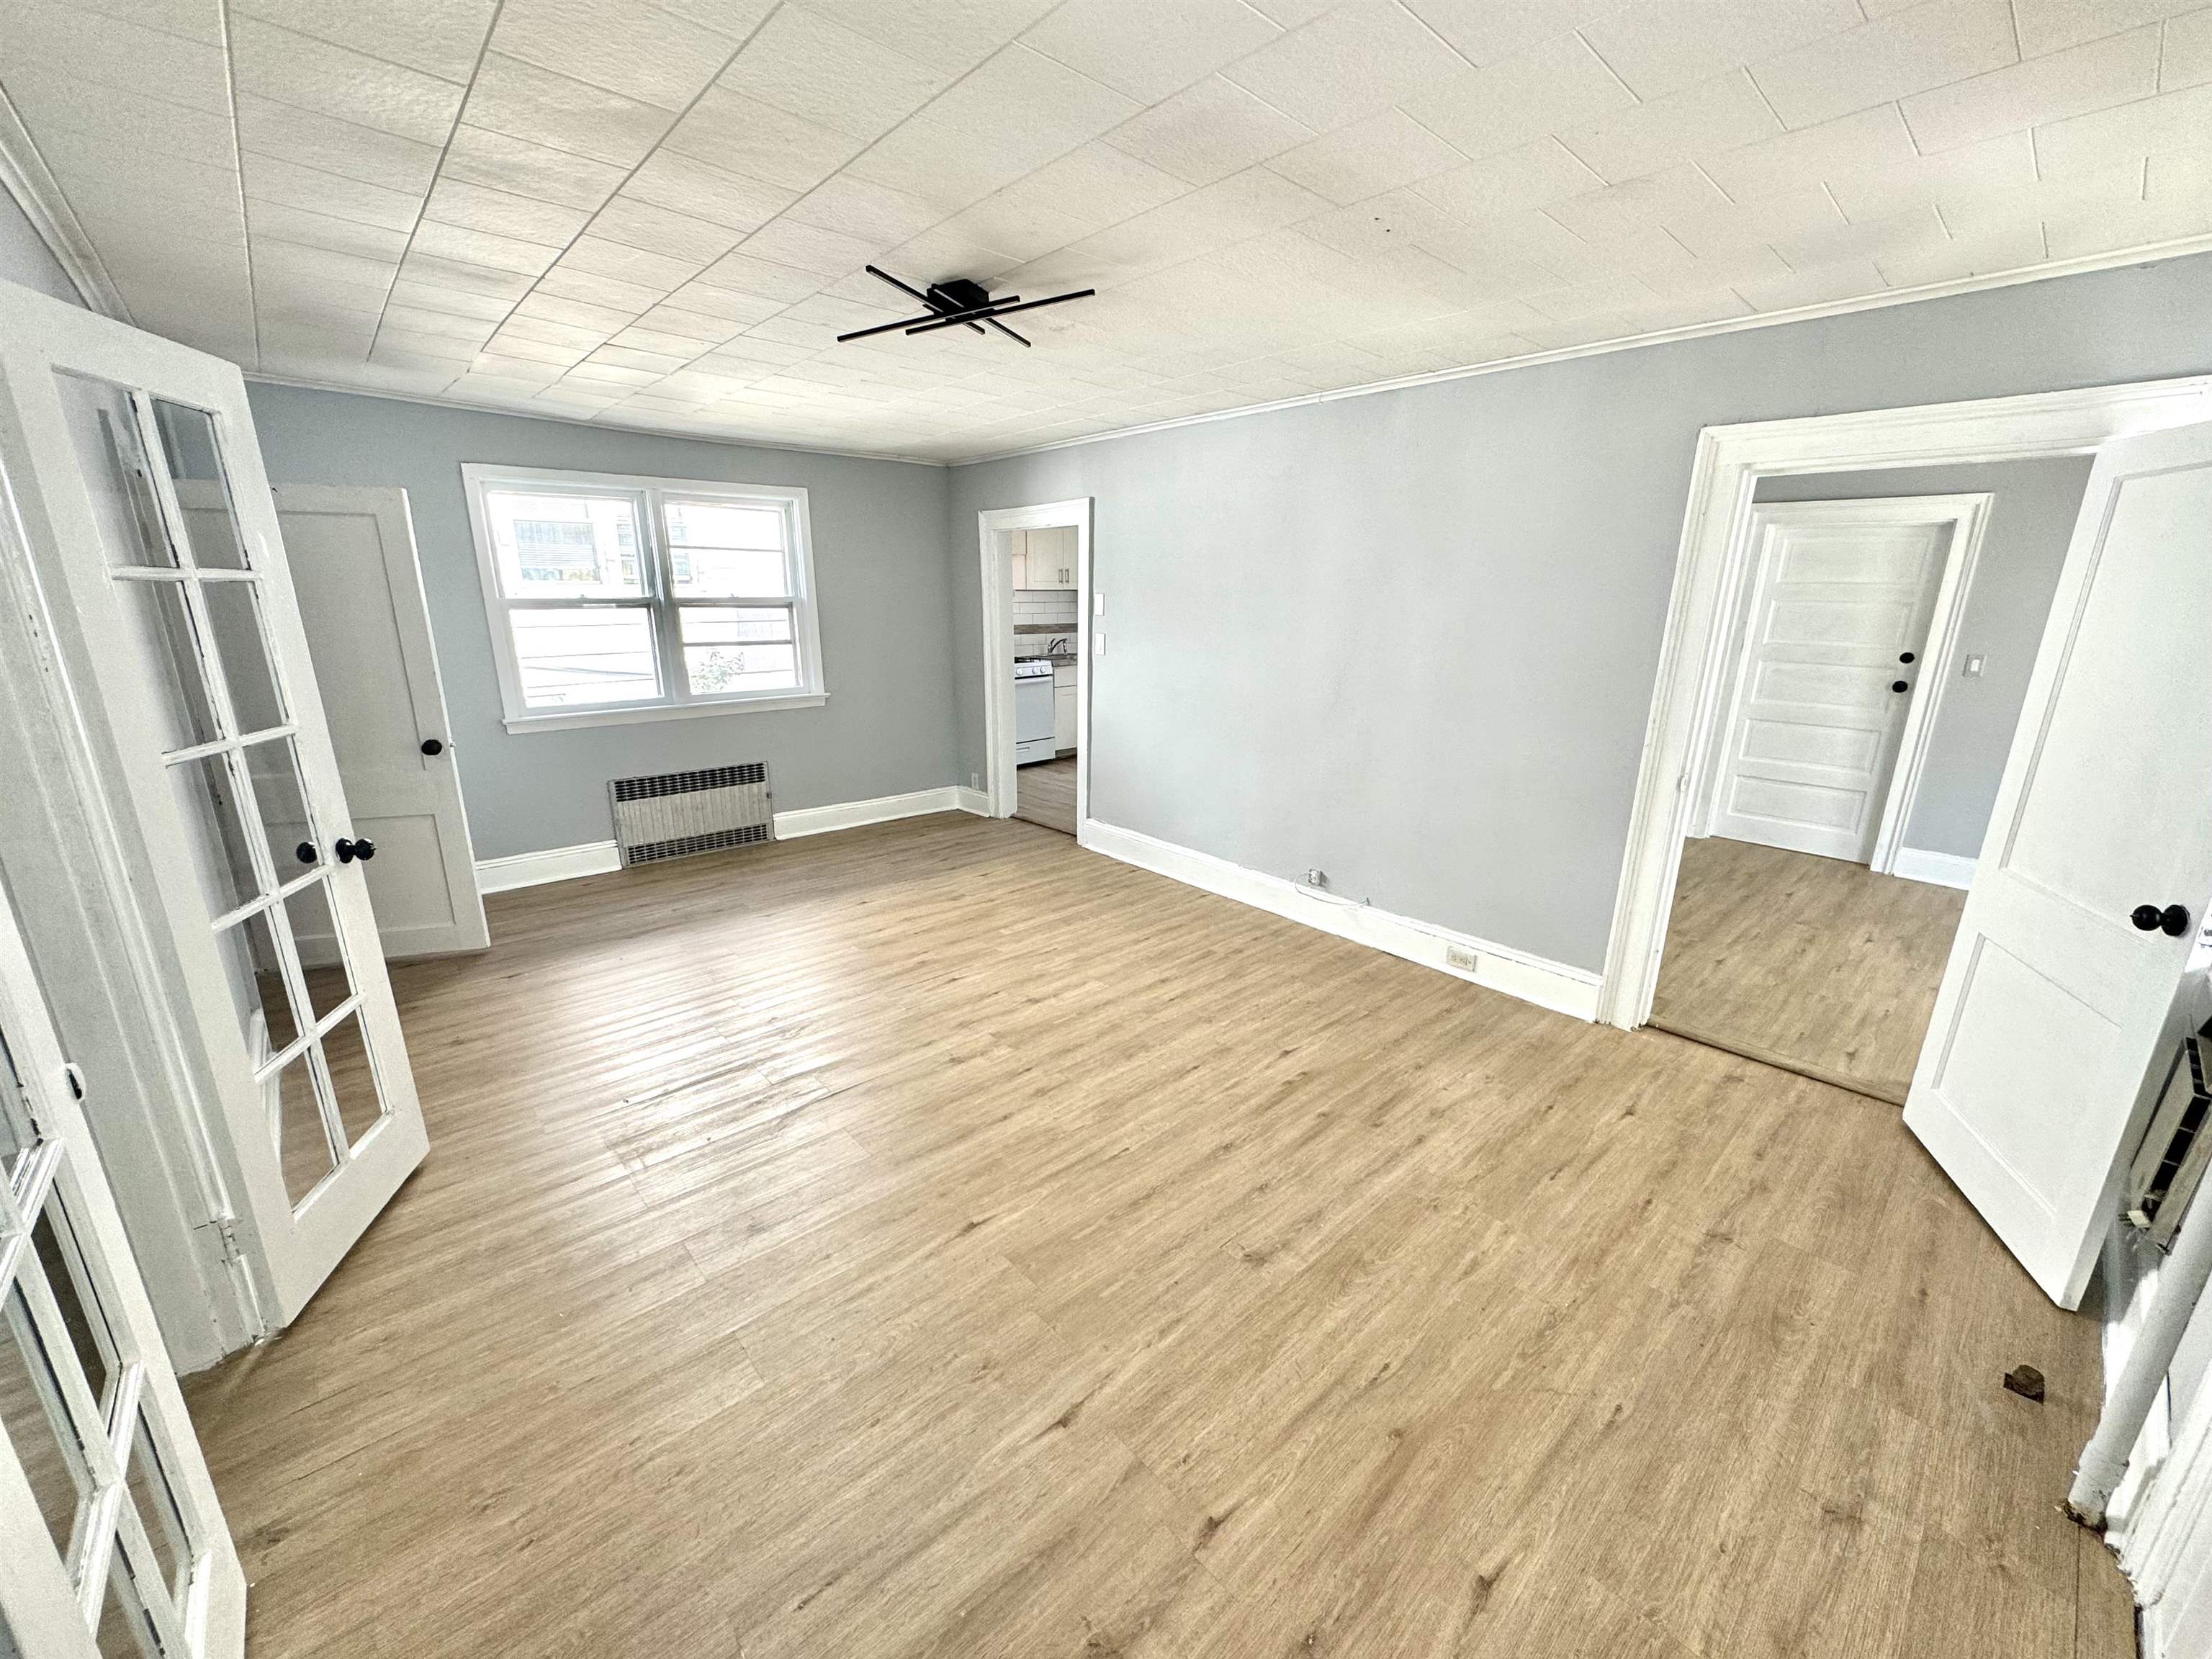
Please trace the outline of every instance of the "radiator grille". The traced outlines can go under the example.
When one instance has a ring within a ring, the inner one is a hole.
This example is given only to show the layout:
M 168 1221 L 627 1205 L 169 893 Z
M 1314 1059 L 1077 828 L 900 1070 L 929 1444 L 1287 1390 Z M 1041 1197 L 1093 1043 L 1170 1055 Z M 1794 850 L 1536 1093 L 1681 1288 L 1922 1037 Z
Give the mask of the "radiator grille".
M 610 787 L 616 837 L 623 864 L 629 866 L 773 840 L 772 800 L 765 763 L 750 763 L 706 769 L 612 780 Z
M 2212 1133 L 2208 1133 L 2208 1117 L 2212 1117 L 2212 1090 L 2208 1090 L 2205 1044 L 2210 1028 L 2186 1039 L 2131 1170 L 2126 1218 L 2162 1249 L 2169 1246 L 2204 1176 L 2212 1147 Z

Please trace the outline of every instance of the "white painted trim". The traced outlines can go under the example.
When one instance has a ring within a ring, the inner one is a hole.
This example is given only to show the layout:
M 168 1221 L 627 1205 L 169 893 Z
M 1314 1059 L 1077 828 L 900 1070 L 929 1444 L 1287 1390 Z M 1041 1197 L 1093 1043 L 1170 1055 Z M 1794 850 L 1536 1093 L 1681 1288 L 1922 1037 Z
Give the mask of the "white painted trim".
M 1077 812 L 1079 824 L 1089 816 L 1094 606 L 1091 572 L 1094 498 L 1086 496 L 1058 502 L 986 509 L 977 514 L 981 591 L 982 669 L 984 678 L 987 747 L 984 775 L 991 817 L 1011 817 L 1018 800 L 1012 654 L 1012 594 L 1010 563 L 996 538 L 998 533 L 1019 529 L 1073 527 L 1078 530 L 1077 628 Z
M 975 815 L 992 816 L 989 796 L 987 792 L 959 786 L 956 791 L 957 800 L 957 810 Z
M 1749 623 L 1764 555 L 1776 532 L 1806 526 L 1881 528 L 1937 525 L 1948 526 L 1939 579 L 1896 752 L 1882 789 L 1883 805 L 1867 862 L 1873 872 L 1889 873 L 1924 773 L 1927 747 L 1956 650 L 1966 599 L 1980 555 L 1995 495 L 1988 492 L 1754 503 L 1751 548 L 1729 608 L 1725 678 L 1714 701 L 1715 731 L 1707 742 L 1691 833 L 1713 835 L 1733 732 L 1743 714 L 1744 678 L 1750 657 Z
M 486 895 L 539 884 L 611 872 L 622 867 L 617 842 L 609 840 L 478 860 L 475 865 L 480 891 Z
M 1975 858 L 1902 847 L 1897 849 L 1890 872 L 1898 878 L 1965 890 L 1971 887 L 1978 861 Z
M 763 708 L 818 705 L 828 696 L 819 629 L 819 605 L 808 490 L 803 486 L 463 463 L 460 468 L 489 636 L 502 698 L 503 724 L 511 734 L 553 727 L 610 725 Z M 528 601 L 502 592 L 486 498 L 502 486 L 526 490 L 562 490 L 630 501 L 639 544 L 641 592 L 622 602 L 642 609 L 650 619 L 660 696 L 647 702 L 532 709 L 526 702 L 509 618 Z M 666 496 L 778 505 L 785 514 L 791 543 L 787 560 L 798 685 L 788 690 L 696 697 L 684 681 L 678 599 L 670 591 L 673 578 L 663 514 Z
M 2212 375 L 1974 401 L 1709 428 L 1699 437 L 1607 957 L 1600 1017 L 1630 1030 L 1648 1019 L 1678 868 L 1725 660 L 1724 598 L 1735 591 L 1750 548 L 1753 491 L 1764 476 L 2022 459 L 2092 452 L 2115 437 L 2212 419 Z
M 1437 926 L 1322 894 L 1283 877 L 1263 872 L 1134 831 L 1084 817 L 1079 822 L 1078 842 L 1086 848 L 1192 886 L 1388 953 L 1534 1005 L 1587 1021 L 1596 1018 L 1599 975 Z M 1474 953 L 1478 965 L 1471 971 L 1447 963 L 1447 951 L 1455 947 Z
M 906 793 L 774 813 L 775 835 L 778 840 L 788 840 L 917 816 L 960 810 L 962 791 L 951 785 Z
M 88 307 L 118 320 L 132 322 L 131 314 L 92 240 L 84 229 L 4 90 L 0 88 L 0 186 L 5 187 Z
M 2130 250 L 2096 254 L 1994 275 L 1979 276 L 1655 332 L 1634 335 L 1231 408 L 1085 434 L 945 463 L 954 467 L 974 465 L 1172 429 L 1388 392 L 1631 349 L 1941 299 L 2131 265 L 2143 265 L 2212 251 L 2212 234 Z

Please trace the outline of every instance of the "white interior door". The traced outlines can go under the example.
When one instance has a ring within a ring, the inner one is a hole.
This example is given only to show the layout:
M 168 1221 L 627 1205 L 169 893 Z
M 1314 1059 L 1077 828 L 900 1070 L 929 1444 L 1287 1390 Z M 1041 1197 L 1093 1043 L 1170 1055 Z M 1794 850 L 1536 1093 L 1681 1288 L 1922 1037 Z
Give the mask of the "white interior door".
M 167 1000 L 191 1077 L 206 1095 L 184 1104 L 223 1176 L 233 1212 L 222 1217 L 251 1269 L 270 1326 L 289 1322 L 422 1158 L 428 1145 L 366 888 L 367 839 L 349 817 L 240 374 L 221 360 L 15 288 L 0 288 L 0 458 L 46 604 L 54 660 L 99 747 L 103 800 L 145 929 L 146 970 Z M 186 523 L 177 497 L 179 483 L 198 483 L 228 504 Z M 336 942 L 319 961 L 300 948 L 301 938 Z
M 2180 974 L 2212 886 L 2212 425 L 2116 441 L 2098 454 L 1910 1096 L 1905 1120 L 2042 1287 L 2063 1306 L 2076 1306 L 2112 1216 L 2118 1178 L 2174 1034 L 2168 1027 Z
M 283 484 L 276 487 L 277 520 L 349 807 L 358 834 L 371 838 L 376 850 L 366 871 L 369 894 L 387 960 L 484 949 L 489 938 L 404 490 L 399 489 Z M 214 486 L 193 482 L 179 489 L 188 524 L 225 510 Z M 316 963 L 328 962 L 336 945 L 328 934 L 295 933 L 305 955 Z
M 160 1659 L 236 1659 L 243 1651 L 245 1579 L 76 1094 L 88 1085 L 64 1061 L 9 903 L 0 894 L 0 1652 L 31 1659 L 94 1659 L 94 1655 Z
M 1951 532 L 1948 524 L 1880 521 L 1863 514 L 1836 511 L 1863 503 L 1820 503 L 1757 510 L 1757 574 L 1721 751 L 1711 834 L 1863 863 L 1872 853 L 1945 566 Z

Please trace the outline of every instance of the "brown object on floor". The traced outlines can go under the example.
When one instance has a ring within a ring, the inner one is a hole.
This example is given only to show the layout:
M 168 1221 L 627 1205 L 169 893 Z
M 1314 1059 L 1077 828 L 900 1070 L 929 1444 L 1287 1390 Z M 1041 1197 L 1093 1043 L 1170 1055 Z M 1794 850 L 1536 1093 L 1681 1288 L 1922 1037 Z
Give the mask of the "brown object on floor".
M 251 1579 L 251 1652 L 334 1659 L 483 1656 L 1215 1659 L 1314 1654 L 1395 1659 L 1736 1659 L 1764 1654 L 2105 1659 L 2123 1653 L 2125 1592 L 2108 1552 L 2084 1546 L 2059 1505 L 2099 1401 L 2098 1326 L 2047 1302 L 1883 1106 L 1686 1042 L 1582 1024 L 999 822 L 950 813 L 495 896 L 490 953 L 395 970 L 432 1142 L 429 1158 L 284 1338 L 192 1382 L 190 1393 Z M 1992 1411 L 1989 1381 L 2027 1352 L 2050 1369 L 2053 1397 L 2036 1413 Z
M 2027 1400 L 2039 1403 L 2045 1399 L 2045 1380 L 2041 1371 L 2033 1365 L 2021 1364 L 2005 1373 L 2002 1380 L 2005 1389 Z
M 1076 757 L 1070 756 L 1018 769 L 1018 804 L 1012 816 L 1071 836 L 1076 834 Z
M 1904 1103 L 1966 897 L 1957 890 L 1871 872 L 1864 866 L 1715 836 L 1686 842 L 1650 1021 L 1665 1030 L 1899 1104 Z

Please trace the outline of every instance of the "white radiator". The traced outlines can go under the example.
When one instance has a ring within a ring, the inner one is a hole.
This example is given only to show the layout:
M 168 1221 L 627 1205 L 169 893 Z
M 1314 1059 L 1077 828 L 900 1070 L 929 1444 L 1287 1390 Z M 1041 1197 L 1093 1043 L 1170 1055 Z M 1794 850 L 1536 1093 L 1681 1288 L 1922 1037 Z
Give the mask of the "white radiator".
M 613 780 L 609 783 L 616 838 L 624 866 L 773 840 L 772 800 L 765 763 L 750 763 L 708 769 Z

